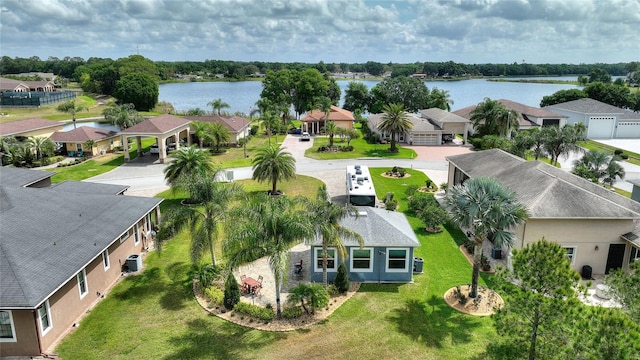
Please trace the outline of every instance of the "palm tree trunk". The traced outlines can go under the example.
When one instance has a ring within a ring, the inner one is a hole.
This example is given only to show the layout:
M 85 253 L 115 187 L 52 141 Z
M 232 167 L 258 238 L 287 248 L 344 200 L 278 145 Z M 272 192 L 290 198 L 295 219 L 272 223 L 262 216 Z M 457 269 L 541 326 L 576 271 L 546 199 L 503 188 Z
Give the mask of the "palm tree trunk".
M 275 179 L 273 179 L 272 184 L 272 193 L 270 194 L 275 195 L 277 191 L 277 180 Z
M 474 260 L 473 267 L 471 288 L 469 292 L 469 297 L 474 299 L 477 295 L 478 284 L 479 278 L 479 273 L 482 255 L 482 243 L 483 237 L 476 237 L 475 241 L 474 250 Z
M 281 310 L 280 288 L 279 284 L 279 280 L 276 276 L 275 278 L 276 294 L 276 316 L 279 320 L 280 319 L 282 315 Z
M 216 259 L 214 246 L 214 242 L 212 240 L 210 243 L 210 250 L 212 258 L 212 263 L 215 267 L 216 263 Z

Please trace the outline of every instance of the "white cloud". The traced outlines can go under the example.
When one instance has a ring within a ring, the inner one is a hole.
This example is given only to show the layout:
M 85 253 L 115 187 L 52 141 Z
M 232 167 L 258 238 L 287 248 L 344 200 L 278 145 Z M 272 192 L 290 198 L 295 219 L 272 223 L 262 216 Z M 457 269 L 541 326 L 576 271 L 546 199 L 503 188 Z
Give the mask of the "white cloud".
M 3 0 L 0 22 L 0 40 L 2 56 L 21 57 L 38 56 L 42 58 L 72 56 L 122 58 L 140 50 L 141 54 L 154 60 L 187 60 L 224 59 L 244 61 L 365 62 L 370 60 L 383 62 L 452 61 L 471 63 L 488 62 L 508 62 L 524 58 L 529 62 L 551 63 L 574 62 L 620 62 L 640 60 L 637 37 L 640 26 L 640 2 L 632 0 L 414 0 L 393 2 L 381 0 L 121 0 L 46 0 L 31 2 Z

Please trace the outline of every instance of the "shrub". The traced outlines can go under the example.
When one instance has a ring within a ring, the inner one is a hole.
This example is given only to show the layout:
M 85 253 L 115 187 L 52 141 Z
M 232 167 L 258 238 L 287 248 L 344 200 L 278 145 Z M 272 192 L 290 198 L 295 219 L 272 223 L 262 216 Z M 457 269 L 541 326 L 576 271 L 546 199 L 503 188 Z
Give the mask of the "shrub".
M 409 200 L 407 205 L 409 210 L 414 213 L 421 211 L 429 206 L 433 205 L 437 205 L 437 202 L 434 197 L 433 194 L 427 193 L 416 192 Z
M 297 306 L 285 306 L 282 311 L 282 316 L 287 319 L 291 319 L 300 317 L 302 315 L 302 311 L 301 307 Z
M 349 278 L 346 266 L 343 261 L 339 266 L 337 270 L 337 272 L 335 280 L 335 286 L 340 293 L 344 293 L 348 291 L 350 285 L 349 282 Z
M 250 129 L 250 134 L 251 136 L 255 136 L 258 133 L 259 127 L 258 125 L 252 125 Z
M 234 275 L 230 273 L 225 283 L 224 298 L 224 306 L 228 309 L 233 309 L 236 304 L 240 301 L 240 289 Z
M 397 201 L 395 200 L 390 200 L 385 202 L 385 208 L 390 211 L 395 211 L 397 208 Z
M 491 269 L 491 265 L 488 259 L 485 255 L 482 255 L 480 265 L 483 271 L 490 271 Z
M 393 200 L 394 196 L 394 193 L 392 192 L 387 192 L 385 199 L 385 203 L 386 202 Z
M 407 197 L 411 197 L 412 196 L 416 193 L 419 188 L 419 186 L 415 184 L 409 184 L 411 185 L 407 185 L 405 192 L 404 192 Z
M 621 159 L 626 160 L 630 157 L 626 154 L 621 154 L 620 157 Z
M 614 151 L 614 155 L 621 155 L 623 152 L 623 150 L 619 149 L 617 149 Z
M 195 275 L 199 282 L 200 286 L 204 288 L 208 287 L 219 274 L 219 268 L 212 264 L 207 264 L 201 266 L 197 271 Z
M 327 293 L 331 296 L 332 296 L 336 295 L 340 293 L 336 285 L 332 284 L 329 284 L 327 288 Z
M 431 204 L 426 207 L 422 209 L 422 211 L 419 216 L 420 220 L 424 222 L 426 229 L 434 229 L 438 228 L 440 224 L 446 223 L 449 219 L 448 212 L 437 204 Z
M 222 305 L 224 301 L 224 293 L 222 290 L 215 286 L 209 286 L 204 289 L 204 295 L 213 303 L 217 305 Z
M 471 240 L 466 240 L 463 245 L 466 250 L 469 254 L 473 254 L 475 245 L 475 242 Z
M 399 168 L 397 172 L 399 177 L 404 177 L 406 174 L 406 170 L 403 168 Z
M 250 316 L 256 318 L 263 320 L 272 320 L 274 317 L 274 313 L 272 309 L 268 309 L 257 305 L 253 305 L 248 303 L 242 302 L 238 302 L 233 308 L 236 312 Z
M 375 144 L 380 142 L 380 135 L 377 133 L 371 133 L 367 139 L 367 142 L 371 144 Z

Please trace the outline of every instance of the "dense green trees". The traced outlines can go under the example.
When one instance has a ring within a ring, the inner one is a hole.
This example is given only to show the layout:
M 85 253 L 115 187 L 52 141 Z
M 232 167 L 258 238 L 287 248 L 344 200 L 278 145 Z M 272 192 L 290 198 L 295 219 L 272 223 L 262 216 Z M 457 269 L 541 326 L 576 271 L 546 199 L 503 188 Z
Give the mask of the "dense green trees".
M 503 137 L 510 138 L 513 130 L 518 130 L 519 126 L 518 119 L 519 115 L 516 111 L 508 109 L 501 103 L 486 97 L 483 102 L 479 103 L 475 109 L 471 113 L 470 119 L 477 130 L 479 136 L 490 135 L 497 135 Z
M 154 78 L 147 74 L 141 73 L 131 73 L 118 80 L 113 96 L 117 99 L 119 103 L 132 103 L 138 111 L 148 111 L 154 108 L 158 101 L 159 91 L 158 83 Z
M 544 95 L 539 106 L 543 107 L 575 100 L 588 97 L 584 91 L 580 89 L 570 89 L 566 90 L 562 90 L 558 91 L 551 95 L 545 96 Z
M 612 83 L 595 82 L 587 84 L 583 89 L 561 90 L 549 96 L 544 96 L 540 104 L 541 107 L 548 106 L 564 102 L 572 101 L 582 98 L 591 98 L 613 106 L 629 109 L 633 111 L 640 111 L 640 96 L 638 92 L 632 94 L 626 85 L 617 83 Z
M 478 279 L 482 253 L 482 244 L 487 237 L 491 236 L 496 247 L 511 246 L 515 236 L 513 229 L 524 222 L 527 216 L 526 207 L 519 202 L 514 193 L 503 186 L 493 179 L 480 177 L 467 180 L 463 185 L 455 185 L 448 191 L 445 201 L 449 209 L 452 221 L 462 229 L 470 231 L 474 238 L 474 260 L 471 287 L 469 296 L 473 298 L 477 296 Z
M 402 104 L 407 112 L 415 112 L 421 109 L 427 108 L 429 101 L 429 90 L 422 80 L 416 78 L 402 77 L 388 78 L 374 86 L 371 90 L 371 101 L 368 111 L 371 113 L 381 113 L 386 105 L 391 104 Z
M 343 106 L 343 108 L 350 111 L 354 111 L 359 110 L 360 112 L 364 112 L 368 109 L 370 101 L 370 95 L 368 87 L 364 83 L 352 81 L 348 83 L 347 88 L 345 91 L 345 100 Z
M 590 150 L 580 159 L 575 161 L 572 173 L 589 180 L 597 183 L 602 182 L 613 186 L 617 178 L 623 179 L 625 175 L 625 170 L 617 161 L 617 157 L 610 153 L 605 151 Z
M 640 261 L 636 260 L 630 264 L 628 272 L 623 269 L 621 269 L 614 271 L 605 278 L 605 283 L 609 285 L 612 293 L 628 314 L 636 323 L 640 324 L 640 296 L 638 296 L 638 290 L 640 287 Z

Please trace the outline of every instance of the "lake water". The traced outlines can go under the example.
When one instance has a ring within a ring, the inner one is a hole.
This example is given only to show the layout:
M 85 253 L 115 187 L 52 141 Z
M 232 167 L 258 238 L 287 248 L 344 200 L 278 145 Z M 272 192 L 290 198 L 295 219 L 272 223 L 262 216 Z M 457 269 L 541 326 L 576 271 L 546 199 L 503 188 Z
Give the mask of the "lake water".
M 196 82 L 161 84 L 159 88 L 159 100 L 170 102 L 177 111 L 184 111 L 198 107 L 206 111 L 213 110 L 207 103 L 219 97 L 231 107 L 223 110 L 233 113 L 238 112 L 248 114 L 260 97 L 262 89 L 262 81 L 241 81 L 239 82 Z M 501 99 L 507 99 L 531 106 L 538 107 L 543 96 L 550 95 L 560 90 L 580 88 L 576 85 L 524 83 L 510 82 L 495 82 L 484 79 L 473 79 L 458 81 L 424 81 L 429 90 L 435 87 L 449 91 L 450 97 L 454 102 L 451 110 L 456 110 L 471 105 L 479 104 L 486 97 L 494 100 Z M 341 104 L 343 103 L 345 91 L 350 81 L 341 80 L 337 82 L 342 92 Z M 362 82 L 370 89 L 380 81 L 367 80 Z M 554 80 L 576 80 L 576 77 L 553 77 Z

